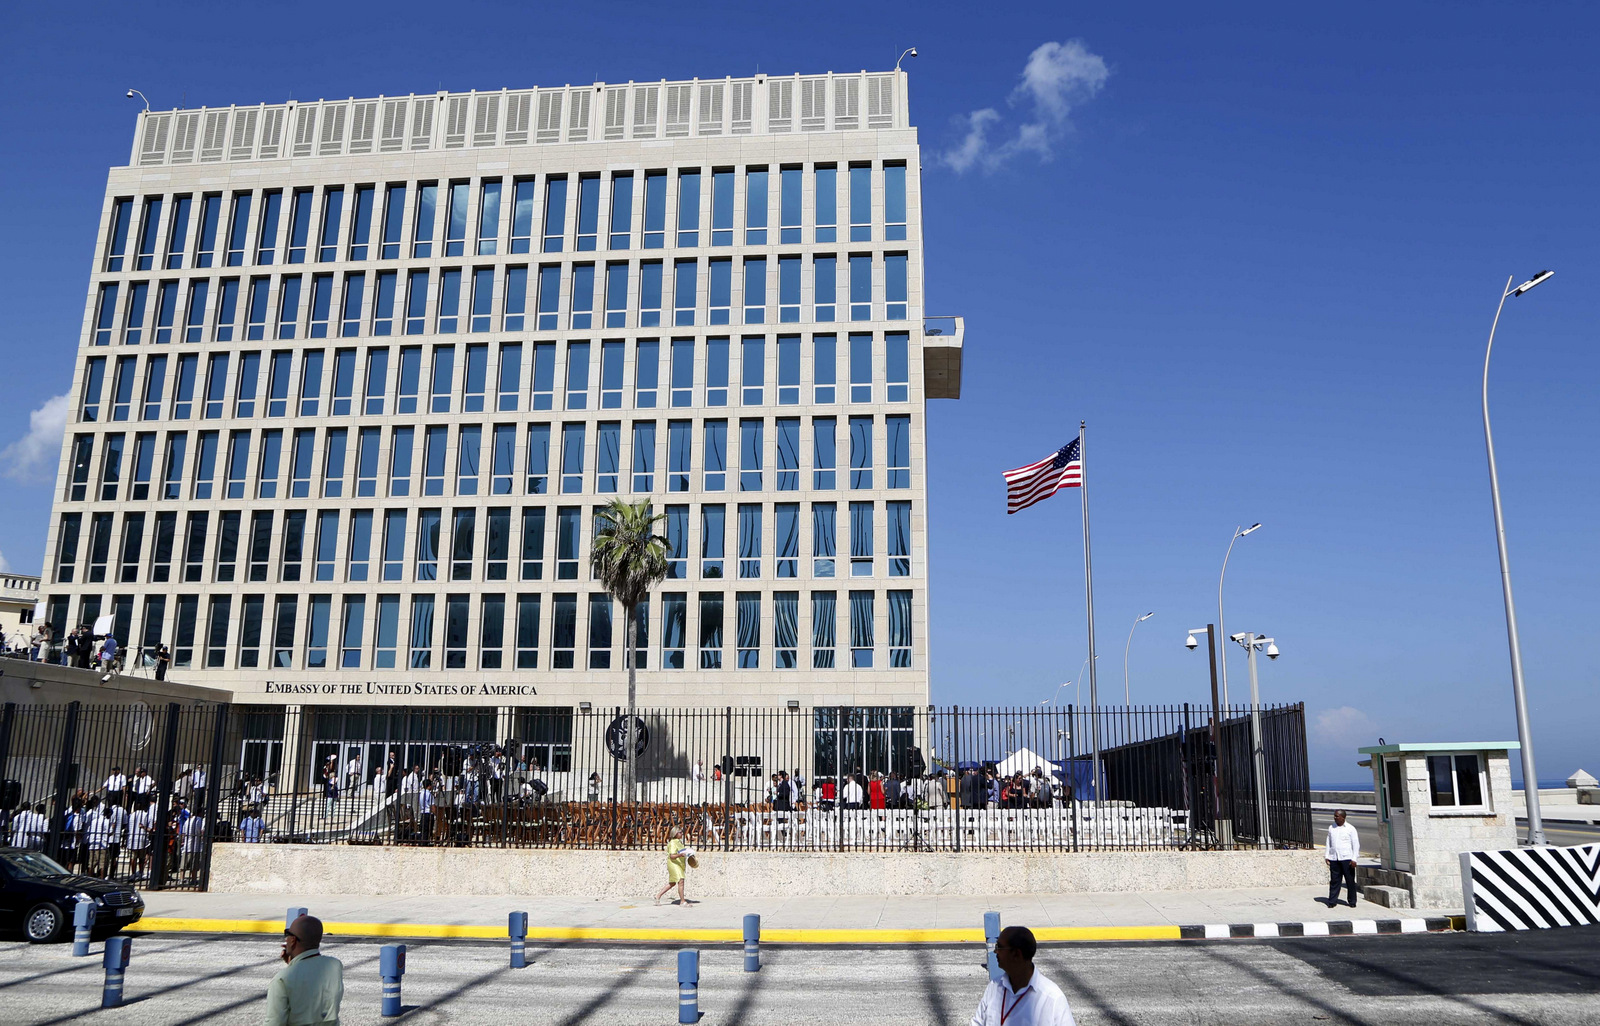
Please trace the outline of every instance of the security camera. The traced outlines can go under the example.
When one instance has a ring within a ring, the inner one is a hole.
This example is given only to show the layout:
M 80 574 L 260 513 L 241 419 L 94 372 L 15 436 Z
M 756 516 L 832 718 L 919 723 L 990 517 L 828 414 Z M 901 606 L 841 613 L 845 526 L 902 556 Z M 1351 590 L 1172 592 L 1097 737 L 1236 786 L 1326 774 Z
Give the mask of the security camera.
M 126 98 L 134 98 L 135 92 L 131 89 L 129 89 L 126 94 Z
M 1269 643 L 1265 651 L 1268 658 L 1274 660 L 1279 657 L 1280 653 L 1275 643 Z
M 1245 632 L 1241 632 L 1230 636 L 1230 640 L 1231 640 L 1237 643 L 1244 644 L 1248 636 Z
M 1198 642 L 1195 636 L 1191 634 L 1186 638 L 1185 647 L 1191 650 L 1198 648 Z
M 910 57 L 915 58 L 919 56 L 917 49 L 914 47 L 909 50 L 906 56 Z

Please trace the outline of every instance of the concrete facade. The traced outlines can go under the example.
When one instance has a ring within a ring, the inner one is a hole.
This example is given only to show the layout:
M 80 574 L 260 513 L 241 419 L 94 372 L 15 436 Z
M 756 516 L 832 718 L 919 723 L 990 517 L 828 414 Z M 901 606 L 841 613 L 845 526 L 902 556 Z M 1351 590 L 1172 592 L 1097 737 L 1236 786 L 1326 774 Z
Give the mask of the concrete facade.
M 40 599 L 40 577 L 34 576 L 6 573 L 0 576 L 0 635 L 9 649 L 22 650 L 28 648 L 35 629 L 34 620 L 35 608 Z
M 1203 890 L 1251 887 L 1309 886 L 1325 882 L 1326 871 L 1320 850 L 1293 851 L 1053 853 L 1017 851 L 947 853 L 707 852 L 701 856 L 701 868 L 690 872 L 690 894 L 704 897 L 785 896 L 981 895 Z M 214 850 L 210 888 L 219 892 L 378 895 L 554 895 L 611 898 L 644 897 L 665 879 L 662 854 L 651 851 L 378 847 L 331 845 L 217 844 Z

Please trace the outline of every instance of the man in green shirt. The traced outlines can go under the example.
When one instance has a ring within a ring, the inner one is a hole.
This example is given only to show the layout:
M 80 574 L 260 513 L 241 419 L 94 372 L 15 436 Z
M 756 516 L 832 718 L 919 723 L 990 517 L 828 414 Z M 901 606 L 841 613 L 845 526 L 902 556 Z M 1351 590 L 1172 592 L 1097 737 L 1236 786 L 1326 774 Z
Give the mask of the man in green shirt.
M 343 991 L 342 962 L 319 952 L 324 927 L 319 919 L 301 914 L 286 928 L 281 957 L 287 966 L 276 974 L 268 986 L 266 1026 L 337 1026 Z

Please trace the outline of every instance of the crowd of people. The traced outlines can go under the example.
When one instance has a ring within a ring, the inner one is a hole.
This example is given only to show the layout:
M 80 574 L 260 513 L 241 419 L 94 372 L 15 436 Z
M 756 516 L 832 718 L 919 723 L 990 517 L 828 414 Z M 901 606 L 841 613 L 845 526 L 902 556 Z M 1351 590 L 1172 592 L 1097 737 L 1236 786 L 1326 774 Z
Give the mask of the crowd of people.
M 895 772 L 862 772 L 860 767 L 841 778 L 819 778 L 812 784 L 809 806 L 826 812 L 841 806 L 845 809 L 923 809 L 945 807 L 972 809 L 1001 809 L 1046 808 L 1071 802 L 1072 788 L 1054 780 L 1037 765 L 1028 773 L 1000 774 L 995 766 L 971 767 L 959 773 L 937 772 L 923 775 Z M 804 776 L 797 767 L 792 773 L 784 771 L 772 774 L 765 792 L 765 801 L 775 811 L 798 811 L 808 807 Z
M 50 623 L 38 623 L 31 634 L 22 634 L 0 639 L 5 656 L 108 673 L 122 673 L 130 653 L 113 634 L 96 635 L 90 625 L 81 625 L 69 631 L 58 640 Z M 145 666 L 154 669 L 156 680 L 164 680 L 171 663 L 170 649 L 164 643 L 145 653 Z

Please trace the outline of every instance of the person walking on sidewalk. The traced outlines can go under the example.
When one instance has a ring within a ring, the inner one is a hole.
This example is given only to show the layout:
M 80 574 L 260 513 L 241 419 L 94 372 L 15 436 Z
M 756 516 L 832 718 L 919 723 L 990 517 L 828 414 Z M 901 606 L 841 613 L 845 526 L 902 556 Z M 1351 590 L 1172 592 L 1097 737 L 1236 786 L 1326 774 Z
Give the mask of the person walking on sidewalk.
M 658 906 L 662 897 L 675 886 L 678 888 L 678 897 L 673 903 L 681 906 L 689 904 L 685 892 L 685 878 L 690 859 L 694 857 L 694 849 L 685 845 L 681 837 L 680 827 L 673 825 L 669 830 L 666 851 L 669 881 L 655 896 L 655 902 Z
M 1346 811 L 1341 809 L 1334 813 L 1334 823 L 1329 826 L 1327 835 L 1325 857 L 1329 867 L 1329 892 L 1325 903 L 1331 908 L 1338 904 L 1338 896 L 1342 882 L 1348 887 L 1349 907 L 1356 908 L 1357 898 L 1355 874 L 1360 848 L 1360 837 L 1355 827 L 1346 823 Z
M 1001 972 L 1000 979 L 989 981 L 970 1026 L 1076 1026 L 1067 1001 L 1059 986 L 1039 973 L 1033 963 L 1038 944 L 1031 931 L 1025 927 L 1013 926 L 1001 930 L 995 945 L 995 957 Z
M 301 914 L 285 930 L 281 958 L 287 964 L 270 981 L 267 993 L 266 1026 L 300 1026 L 304 1024 L 338 1024 L 343 993 L 343 965 L 337 958 L 321 955 L 320 946 L 324 927 L 319 919 Z

